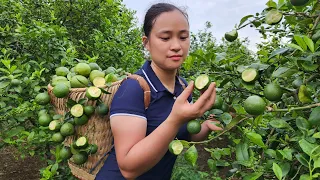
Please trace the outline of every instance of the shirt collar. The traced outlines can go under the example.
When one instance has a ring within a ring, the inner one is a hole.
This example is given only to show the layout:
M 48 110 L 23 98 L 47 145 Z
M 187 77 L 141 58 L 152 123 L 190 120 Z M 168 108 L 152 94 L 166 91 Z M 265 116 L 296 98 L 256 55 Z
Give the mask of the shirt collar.
M 148 82 L 151 86 L 151 87 L 155 92 L 166 91 L 168 91 L 167 90 L 156 75 L 151 66 L 151 62 L 150 60 L 146 60 L 146 61 L 142 67 L 142 72 L 146 78 Z M 178 87 L 180 89 L 182 86 L 179 81 L 178 76 L 176 76 L 175 87 L 175 93 L 177 90 Z

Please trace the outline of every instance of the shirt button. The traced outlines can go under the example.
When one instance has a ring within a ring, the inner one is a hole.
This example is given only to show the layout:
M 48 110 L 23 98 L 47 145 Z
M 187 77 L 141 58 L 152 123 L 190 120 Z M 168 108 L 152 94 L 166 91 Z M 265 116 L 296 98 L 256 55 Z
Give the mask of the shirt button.
M 176 97 L 174 95 L 173 99 L 176 100 Z

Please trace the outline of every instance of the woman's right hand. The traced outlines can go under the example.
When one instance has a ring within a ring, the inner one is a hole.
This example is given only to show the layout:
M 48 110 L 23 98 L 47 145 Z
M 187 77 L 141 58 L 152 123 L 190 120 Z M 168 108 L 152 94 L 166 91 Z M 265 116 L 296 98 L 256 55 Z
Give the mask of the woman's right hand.
M 181 125 L 193 119 L 199 118 L 200 117 L 213 106 L 216 96 L 216 91 L 215 84 L 213 81 L 210 85 L 206 91 L 201 95 L 197 101 L 192 104 L 188 102 L 188 98 L 192 92 L 194 88 L 194 82 L 192 81 L 177 98 L 174 104 L 171 112 L 169 116 L 171 121 L 173 121 L 178 124 Z

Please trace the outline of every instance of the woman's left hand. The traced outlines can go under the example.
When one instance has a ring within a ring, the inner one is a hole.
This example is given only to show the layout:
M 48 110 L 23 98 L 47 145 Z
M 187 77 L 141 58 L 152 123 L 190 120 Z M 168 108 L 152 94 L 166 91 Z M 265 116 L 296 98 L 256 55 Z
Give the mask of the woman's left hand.
M 209 117 L 210 118 L 205 121 L 205 122 L 208 128 L 212 131 L 221 131 L 223 130 L 223 126 L 219 121 L 214 118 L 214 115 L 211 114 Z

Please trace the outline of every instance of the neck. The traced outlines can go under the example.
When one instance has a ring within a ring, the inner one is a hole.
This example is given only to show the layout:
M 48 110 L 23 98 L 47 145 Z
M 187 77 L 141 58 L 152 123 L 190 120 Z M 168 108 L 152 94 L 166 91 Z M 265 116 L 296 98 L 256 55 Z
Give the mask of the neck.
M 175 82 L 175 77 L 177 73 L 177 70 L 173 70 L 167 71 L 162 69 L 152 62 L 151 63 L 151 67 L 159 79 L 162 83 L 169 91 L 173 91 L 174 90 Z

